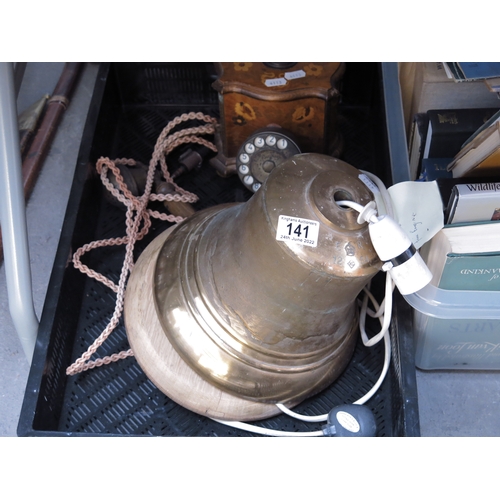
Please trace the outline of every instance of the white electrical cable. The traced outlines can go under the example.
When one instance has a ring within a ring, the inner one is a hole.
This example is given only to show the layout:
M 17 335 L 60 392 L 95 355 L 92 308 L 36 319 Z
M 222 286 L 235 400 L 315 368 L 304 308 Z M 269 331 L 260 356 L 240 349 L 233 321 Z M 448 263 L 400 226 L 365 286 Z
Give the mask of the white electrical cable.
M 385 351 L 383 368 L 376 382 L 368 392 L 362 397 L 353 403 L 359 405 L 365 404 L 376 392 L 380 387 L 384 380 L 389 369 L 391 356 L 391 349 L 389 332 L 390 318 L 392 310 L 392 293 L 394 286 L 389 274 L 387 274 L 386 287 L 386 297 L 390 298 L 385 303 L 385 309 L 383 318 L 380 313 L 377 316 L 382 326 L 382 331 L 370 339 L 367 338 L 363 322 L 362 337 L 364 345 L 369 346 L 373 346 L 383 338 Z M 322 431 L 304 432 L 291 432 L 268 429 L 241 422 L 233 422 L 217 420 L 217 422 L 231 426 L 239 429 L 270 436 L 320 436 L 324 435 Z M 302 415 L 291 410 L 281 403 L 275 405 L 284 413 L 296 419 L 306 422 L 310 422 L 314 423 L 327 421 L 328 414 L 312 416 Z M 374 307 L 379 313 L 382 308 L 368 289 L 365 289 L 365 298 L 364 303 L 369 299 L 371 300 Z M 364 304 L 361 311 L 360 316 L 368 312 L 368 307 Z M 391 292 L 387 295 L 388 289 Z M 388 321 L 385 317 L 389 317 Z
M 323 431 L 299 432 L 288 431 L 284 431 L 269 429 L 242 422 L 234 421 L 226 421 L 215 419 L 211 419 L 219 423 L 239 429 L 243 430 L 268 436 L 283 437 L 313 437 L 324 436 Z
M 392 199 L 386 187 L 382 181 L 375 175 L 370 172 L 365 171 L 361 169 L 361 172 L 374 182 L 378 188 L 382 197 L 385 208 L 387 213 L 390 217 L 395 218 L 395 213 L 393 208 Z
M 391 349 L 388 327 L 371 339 L 367 339 L 365 331 L 366 343 L 364 338 L 363 340 L 364 345 L 370 346 L 374 345 L 383 338 L 385 350 L 383 367 L 378 379 L 368 393 L 353 403 L 361 405 L 367 402 L 376 392 L 383 382 L 390 366 Z M 225 421 L 213 419 L 215 421 L 239 429 L 268 436 L 282 436 L 289 437 L 294 436 L 303 437 L 324 436 L 323 431 L 301 432 L 292 432 L 269 429 L 264 428 L 250 424 L 236 421 Z M 313 416 L 302 415 L 291 410 L 281 403 L 275 405 L 284 413 L 296 419 L 307 422 L 323 422 L 328 420 L 328 414 Z M 391 315 L 392 305 L 392 297 L 393 283 L 388 274 L 387 280 L 390 284 L 390 300 L 386 302 L 386 310 L 383 318 L 378 315 L 383 330 L 385 323 L 390 324 L 390 317 L 388 322 L 385 319 L 387 312 Z M 379 306 L 376 300 L 369 290 L 365 289 L 365 296 L 371 300 L 375 309 L 380 310 L 382 306 Z M 364 306 L 360 315 L 362 315 L 364 311 L 368 311 L 368 307 Z M 378 339 L 374 342 L 370 342 L 374 339 Z M 363 332 L 364 330 L 364 321 L 363 323 Z
M 380 314 L 377 316 L 382 326 L 381 332 L 371 339 L 368 339 L 364 330 L 364 320 L 363 325 L 364 339 L 362 334 L 363 342 L 365 346 L 373 346 L 383 338 L 385 350 L 384 361 L 383 367 L 378 379 L 368 393 L 353 403 L 360 405 L 366 403 L 377 391 L 383 382 L 388 371 L 390 363 L 391 353 L 390 339 L 388 325 L 390 325 L 390 319 L 392 308 L 392 293 L 394 285 L 388 273 L 387 275 L 386 298 L 389 297 L 385 307 L 384 317 L 380 319 Z M 296 413 L 280 403 L 276 405 L 282 412 L 294 418 L 308 422 L 321 422 L 327 420 L 328 414 L 313 416 L 308 416 Z M 372 294 L 365 288 L 365 296 L 371 300 L 376 309 L 381 309 Z M 361 318 L 368 309 L 364 306 L 360 314 Z M 387 296 L 387 289 L 390 289 L 390 294 Z M 386 316 L 390 317 L 386 321 Z M 388 301 L 391 304 L 387 305 Z
M 390 363 L 391 352 L 389 330 L 392 313 L 392 295 L 394 287 L 394 283 L 389 273 L 387 273 L 386 278 L 385 297 L 380 307 L 368 288 L 364 289 L 365 295 L 363 299 L 360 314 L 360 331 L 363 343 L 367 347 L 373 346 L 383 339 L 385 348 L 384 364 L 380 375 L 374 386 L 361 398 L 352 404 L 362 405 L 367 402 L 376 392 L 385 379 Z M 299 414 L 291 410 L 284 405 L 280 403 L 276 405 L 282 412 L 294 418 L 308 422 L 322 422 L 328 420 L 328 414 L 314 416 L 310 416 Z M 369 340 L 365 328 L 367 314 L 375 318 L 379 318 L 381 325 L 381 331 Z M 364 207 L 357 203 L 346 200 L 336 202 L 342 206 L 346 206 L 355 210 L 362 214 L 367 214 L 367 219 L 374 217 L 376 212 L 368 210 L 369 204 Z M 370 174 L 370 178 L 377 183 L 383 197 L 387 197 L 389 201 L 385 202 L 388 214 L 393 212 L 389 196 L 385 187 L 378 178 Z M 368 309 L 368 300 L 371 300 L 375 310 L 374 313 Z
M 365 326 L 367 311 L 367 295 L 365 295 L 360 314 L 360 329 L 363 342 L 365 346 L 370 347 L 374 345 L 380 341 L 385 333 L 389 330 L 392 313 L 392 294 L 394 287 L 393 280 L 388 272 L 386 275 L 386 282 L 384 304 L 384 313 L 382 322 L 382 327 L 379 333 L 370 339 L 368 337 L 366 333 Z M 373 305 L 378 309 L 378 303 Z M 368 293 L 366 289 L 364 293 Z M 372 295 L 371 300 L 374 300 Z

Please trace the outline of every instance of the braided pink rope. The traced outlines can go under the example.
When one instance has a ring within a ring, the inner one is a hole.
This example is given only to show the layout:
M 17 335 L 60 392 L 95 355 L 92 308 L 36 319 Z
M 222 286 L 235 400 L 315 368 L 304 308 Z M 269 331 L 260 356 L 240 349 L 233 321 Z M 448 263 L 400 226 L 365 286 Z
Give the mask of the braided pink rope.
M 91 357 L 104 342 L 118 325 L 123 309 L 126 282 L 133 265 L 133 252 L 135 243 L 146 235 L 151 225 L 151 217 L 177 223 L 185 218 L 147 209 L 148 201 L 171 201 L 192 203 L 198 200 L 197 196 L 182 189 L 173 181 L 168 171 L 165 157 L 175 148 L 184 143 L 195 143 L 202 144 L 216 152 L 216 145 L 198 136 L 202 134 L 214 134 L 216 119 L 207 115 L 193 112 L 174 118 L 163 130 L 158 138 L 149 164 L 145 190 L 141 197 L 134 197 L 125 183 L 117 165 L 136 165 L 135 159 L 117 159 L 113 161 L 108 158 L 99 158 L 96 168 L 105 187 L 122 203 L 127 207 L 126 218 L 126 236 L 92 242 L 81 247 L 73 255 L 73 265 L 82 272 L 111 288 L 117 295 L 114 312 L 106 328 L 81 357 L 76 360 L 66 371 L 67 375 L 73 375 L 90 369 L 133 356 L 132 349 L 91 361 Z M 125 256 L 118 284 L 99 273 L 89 268 L 81 262 L 81 256 L 92 249 L 114 245 L 126 245 Z M 173 184 L 177 193 L 173 194 L 159 195 L 151 193 L 157 164 L 159 163 L 166 180 Z M 170 135 L 171 130 L 183 122 L 190 120 L 199 120 L 208 124 L 181 130 Z M 119 189 L 115 188 L 108 179 L 108 170 L 114 173 Z

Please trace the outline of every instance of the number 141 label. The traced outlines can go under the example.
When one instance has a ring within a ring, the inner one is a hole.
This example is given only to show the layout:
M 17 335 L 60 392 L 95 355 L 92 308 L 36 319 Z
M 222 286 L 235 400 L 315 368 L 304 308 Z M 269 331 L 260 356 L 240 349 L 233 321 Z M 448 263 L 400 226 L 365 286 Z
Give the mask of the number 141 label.
M 317 221 L 293 217 L 281 215 L 280 214 L 277 228 L 276 239 L 280 241 L 289 241 L 312 247 L 316 247 L 317 245 L 319 229 L 319 222 Z

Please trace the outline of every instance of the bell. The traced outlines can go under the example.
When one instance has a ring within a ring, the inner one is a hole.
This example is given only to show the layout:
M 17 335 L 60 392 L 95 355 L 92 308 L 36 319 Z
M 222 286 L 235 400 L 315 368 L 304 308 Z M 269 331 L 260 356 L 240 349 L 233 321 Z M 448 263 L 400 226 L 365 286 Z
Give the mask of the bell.
M 132 271 L 127 288 L 124 311 L 127 334 L 137 361 L 153 383 L 174 401 L 197 413 L 219 419 L 248 421 L 270 417 L 280 412 L 275 403 L 283 403 L 291 407 L 327 387 L 341 374 L 351 360 L 358 333 L 356 296 L 382 266 L 373 248 L 366 223 L 358 224 L 356 211 L 339 205 L 337 201 L 350 200 L 364 206 L 373 199 L 373 194 L 359 178 L 360 171 L 342 161 L 326 155 L 309 153 L 292 156 L 274 169 L 262 186 L 248 202 L 221 205 L 200 211 L 158 236 L 142 253 Z

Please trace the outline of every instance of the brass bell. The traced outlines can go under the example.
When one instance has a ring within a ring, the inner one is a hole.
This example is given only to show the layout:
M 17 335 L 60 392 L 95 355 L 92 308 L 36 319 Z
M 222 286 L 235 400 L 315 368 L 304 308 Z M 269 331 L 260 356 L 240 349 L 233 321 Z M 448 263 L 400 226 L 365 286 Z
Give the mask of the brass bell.
M 360 179 L 358 170 L 342 161 L 325 155 L 310 153 L 292 156 L 274 169 L 262 186 L 248 202 L 221 205 L 200 211 L 157 237 L 140 256 L 130 276 L 125 299 L 125 322 L 128 338 L 138 363 L 155 385 L 177 403 L 200 414 L 227 420 L 255 420 L 279 414 L 275 402 L 292 406 L 327 387 L 341 374 L 351 359 L 358 333 L 356 296 L 382 266 L 371 244 L 367 223 L 357 223 L 357 211 L 338 205 L 337 200 L 351 200 L 364 206 L 373 199 L 373 194 Z

